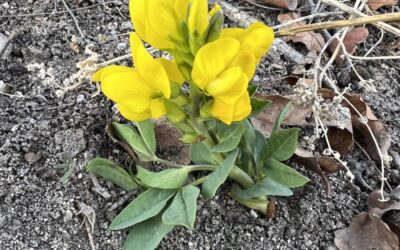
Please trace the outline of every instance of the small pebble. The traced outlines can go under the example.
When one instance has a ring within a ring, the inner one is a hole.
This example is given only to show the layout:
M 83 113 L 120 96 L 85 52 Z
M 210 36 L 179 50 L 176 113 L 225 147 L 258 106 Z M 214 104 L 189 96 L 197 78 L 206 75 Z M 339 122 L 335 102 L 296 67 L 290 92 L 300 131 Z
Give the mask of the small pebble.
M 77 97 L 76 102 L 79 103 L 83 102 L 85 98 L 86 97 L 82 94 L 79 94 Z
M 117 45 L 117 49 L 120 50 L 125 50 L 127 48 L 127 44 L 125 43 L 118 43 Z
M 132 25 L 131 22 L 122 22 L 121 25 L 121 30 L 128 30 L 132 29 Z

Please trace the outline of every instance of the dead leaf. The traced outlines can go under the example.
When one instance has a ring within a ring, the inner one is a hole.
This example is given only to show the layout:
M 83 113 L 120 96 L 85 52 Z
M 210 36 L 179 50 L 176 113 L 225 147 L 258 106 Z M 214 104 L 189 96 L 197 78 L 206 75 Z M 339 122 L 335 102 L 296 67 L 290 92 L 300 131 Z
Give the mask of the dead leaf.
M 391 143 L 391 137 L 388 128 L 380 121 L 376 117 L 373 113 L 369 106 L 363 100 L 361 95 L 357 94 L 350 94 L 345 96 L 354 107 L 354 108 L 347 104 L 348 103 L 343 103 L 343 105 L 347 105 L 351 112 L 352 118 L 352 123 L 354 128 L 360 132 L 363 137 L 364 143 L 367 147 L 365 149 L 372 160 L 373 159 L 377 165 L 380 165 L 380 158 L 373 139 L 367 127 L 357 114 L 356 110 L 368 119 L 367 123 L 376 139 L 380 148 L 380 150 L 384 159 L 389 159 L 389 155 L 388 151 Z
M 325 44 L 325 41 L 322 35 L 318 33 L 309 31 L 311 32 L 305 32 L 299 33 L 293 36 L 290 36 L 282 38 L 282 39 L 286 41 L 300 42 L 306 45 L 307 48 L 312 51 L 320 52 Z M 297 14 L 293 12 L 292 12 L 290 13 L 282 14 L 278 15 L 278 21 L 282 23 L 284 23 L 288 21 L 292 21 L 301 17 Z M 297 22 L 289 25 L 282 29 L 285 29 L 297 27 L 302 25 L 306 25 L 307 24 L 303 21 L 299 21 Z
M 287 103 L 291 101 L 290 97 L 284 96 L 275 95 L 267 96 L 256 94 L 256 98 L 272 101 L 272 104 L 268 105 L 257 117 L 251 119 L 253 126 L 261 132 L 267 137 L 269 137 L 271 133 L 276 120 L 281 111 L 286 105 Z M 297 125 L 301 126 L 306 125 L 313 125 L 314 123 L 306 119 L 312 114 L 311 107 L 312 106 L 294 105 L 293 106 L 286 116 L 282 123 L 284 125 Z
M 355 249 L 381 249 L 386 250 L 399 249 L 400 221 L 400 209 L 399 194 L 400 190 L 398 188 L 393 190 L 391 194 L 385 194 L 385 197 L 392 197 L 387 201 L 381 201 L 381 194 L 379 190 L 375 190 L 369 195 L 368 199 L 369 211 L 361 213 L 353 219 L 349 227 L 335 232 L 335 244 L 340 250 Z
M 326 195 L 329 197 L 331 193 L 331 186 L 329 181 L 325 173 L 325 172 L 332 173 L 337 172 L 341 169 L 341 165 L 337 161 L 331 157 L 321 156 L 316 156 L 310 151 L 305 150 L 304 148 L 298 147 L 294 155 L 291 159 L 291 161 L 295 162 L 313 171 L 320 176 L 325 190 Z
M 276 212 L 276 198 L 273 196 L 269 196 L 268 199 L 269 197 L 269 202 L 267 207 L 266 216 L 267 218 L 271 218 L 271 219 L 275 218 Z
M 354 218 L 348 228 L 336 231 L 334 243 L 341 250 L 373 250 L 371 249 L 390 250 L 399 249 L 398 238 L 380 218 L 378 215 L 370 211 L 371 212 L 363 212 Z
M 398 2 L 398 0 L 368 0 L 367 3 L 370 9 L 374 11 L 380 8 L 381 7 L 391 5 L 396 5 Z
M 375 190 L 369 195 L 368 200 L 368 205 L 370 209 L 375 208 L 381 209 L 381 217 L 384 222 L 388 225 L 392 232 L 396 234 L 400 238 L 400 212 L 397 210 L 400 210 L 400 187 L 392 190 L 390 194 L 385 193 L 385 197 L 390 199 L 387 201 L 381 201 L 381 194 L 379 190 Z
M 277 7 L 291 10 L 295 10 L 297 8 L 298 2 L 297 0 L 264 0 L 262 1 L 273 6 Z
M 359 27 L 351 30 L 347 32 L 343 40 L 343 44 L 346 49 L 346 52 L 351 55 L 355 53 L 358 44 L 365 42 L 369 34 L 368 29 L 363 27 Z M 331 43 L 328 48 L 331 53 L 334 53 L 339 43 L 337 39 L 334 39 Z M 343 61 L 342 55 L 343 55 L 342 51 L 340 51 L 335 59 L 336 63 L 342 63 Z

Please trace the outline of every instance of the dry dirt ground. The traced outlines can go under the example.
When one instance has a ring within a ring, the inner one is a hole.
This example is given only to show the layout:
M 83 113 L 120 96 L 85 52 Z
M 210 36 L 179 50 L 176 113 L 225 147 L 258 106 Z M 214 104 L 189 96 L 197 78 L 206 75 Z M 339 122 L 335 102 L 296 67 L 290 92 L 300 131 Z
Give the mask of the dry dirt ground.
M 100 191 L 96 189 L 91 178 L 83 169 L 88 160 L 96 156 L 110 158 L 122 164 L 126 164 L 127 155 L 107 137 L 104 128 L 107 121 L 118 119 L 109 101 L 102 95 L 92 96 L 96 91 L 96 85 L 88 83 L 61 96 L 56 96 L 57 84 L 76 71 L 75 63 L 86 57 L 84 50 L 86 45 L 91 44 L 102 60 L 107 60 L 129 52 L 127 32 L 131 30 L 126 0 L 103 5 L 101 1 L 65 0 L 72 9 L 90 7 L 74 12 L 85 37 L 81 39 L 72 18 L 65 10 L 61 0 L 42 0 L 12 1 L 0 0 L 0 41 L 15 32 L 9 48 L 0 60 L 0 81 L 12 87 L 11 94 L 22 94 L 21 99 L 0 94 L 0 249 L 90 249 L 90 243 L 79 204 L 85 204 L 93 209 L 96 215 L 93 237 L 97 249 L 121 249 L 125 232 L 112 232 L 107 229 L 113 217 L 136 194 L 127 194 L 99 177 Z M 160 249 L 334 249 L 334 231 L 346 227 L 355 215 L 366 209 L 366 198 L 370 190 L 347 183 L 341 173 L 331 175 L 332 197 L 326 198 L 319 178 L 313 172 L 297 168 L 313 180 L 303 188 L 298 189 L 291 198 L 277 198 L 277 213 L 275 219 L 266 219 L 232 201 L 227 195 L 230 184 L 226 184 L 217 197 L 210 201 L 199 200 L 198 215 L 195 228 L 191 231 L 183 228 L 174 229 L 161 243 Z M 376 114 L 389 128 L 392 135 L 392 145 L 390 153 L 394 158 L 388 178 L 393 188 L 399 184 L 400 112 L 399 90 L 400 86 L 400 64 L 395 61 L 369 61 L 361 64 L 375 82 L 378 93 L 369 93 L 357 88 L 356 80 L 349 78 L 354 84 L 354 91 L 361 93 Z M 267 94 L 289 94 L 292 88 L 281 81 L 281 77 L 287 75 L 295 65 L 290 59 L 276 53 L 265 57 L 253 81 Z M 353 170 L 357 168 L 364 179 L 374 188 L 379 185 L 373 163 L 357 149 L 346 159 Z M 281 11 L 256 8 L 252 5 L 234 1 L 233 4 L 270 25 L 276 24 L 276 16 Z M 69 152 L 74 160 L 73 166 L 74 170 L 69 180 L 64 184 L 59 181 L 64 173 L 54 166 L 63 163 L 61 152 Z M 53 68 L 53 81 L 43 81 L 38 73 L 28 72 L 28 64 L 43 63 L 45 69 Z M 359 53 L 365 52 L 379 39 L 379 32 L 370 27 L 370 35 L 366 43 L 360 46 Z M 374 54 L 386 55 L 396 38 L 387 35 Z M 302 1 L 299 10 L 301 14 L 309 14 L 310 7 Z M 78 50 L 74 51 L 70 45 L 73 34 L 78 37 Z M 302 45 L 296 45 L 296 49 L 303 50 Z M 167 157 L 169 152 L 159 152 Z M 345 69 L 337 68 L 337 74 Z

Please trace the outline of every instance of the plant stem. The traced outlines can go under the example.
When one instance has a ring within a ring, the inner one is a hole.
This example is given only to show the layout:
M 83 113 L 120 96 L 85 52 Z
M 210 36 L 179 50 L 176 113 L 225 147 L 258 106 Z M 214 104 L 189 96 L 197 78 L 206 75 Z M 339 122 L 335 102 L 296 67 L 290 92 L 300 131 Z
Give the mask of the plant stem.
M 295 35 L 299 33 L 313 31 L 318 30 L 338 28 L 342 27 L 357 26 L 367 24 L 371 24 L 381 22 L 400 21 L 400 13 L 390 13 L 388 14 L 384 14 L 371 16 L 367 16 L 349 20 L 342 20 L 327 22 L 316 23 L 303 25 L 289 29 L 285 29 L 275 32 L 275 37 L 291 36 Z
M 198 179 L 197 179 L 190 183 L 190 185 L 197 186 L 201 184 L 206 180 L 207 176 L 203 176 L 205 177 L 202 177 Z

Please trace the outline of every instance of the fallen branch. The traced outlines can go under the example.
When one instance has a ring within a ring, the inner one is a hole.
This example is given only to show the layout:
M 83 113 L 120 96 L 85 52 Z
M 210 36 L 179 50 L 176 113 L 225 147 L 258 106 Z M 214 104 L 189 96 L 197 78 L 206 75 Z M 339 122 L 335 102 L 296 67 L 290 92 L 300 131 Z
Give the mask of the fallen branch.
M 280 30 L 275 32 L 275 37 L 292 36 L 299 33 L 313 31 L 318 30 L 338 28 L 345 27 L 354 26 L 358 26 L 366 24 L 372 24 L 380 22 L 400 21 L 400 13 L 388 13 L 390 14 L 385 14 L 370 16 L 362 17 L 354 19 L 346 20 L 342 20 L 327 22 L 308 24 L 296 27 L 290 29 L 286 29 Z
M 362 12 L 335 0 L 322 0 L 320 1 L 328 5 L 334 6 L 340 9 L 341 10 L 354 15 L 362 17 L 368 17 L 368 15 L 363 13 Z M 400 36 L 400 29 L 398 29 L 388 24 L 381 21 L 372 24 L 382 29 L 395 35 Z

